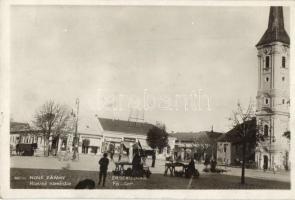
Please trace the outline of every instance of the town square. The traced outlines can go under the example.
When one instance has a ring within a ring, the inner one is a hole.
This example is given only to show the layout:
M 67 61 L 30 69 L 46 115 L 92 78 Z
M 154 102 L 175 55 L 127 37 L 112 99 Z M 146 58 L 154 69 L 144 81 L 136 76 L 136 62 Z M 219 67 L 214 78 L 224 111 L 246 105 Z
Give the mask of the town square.
M 11 16 L 11 100 L 11 113 L 9 122 L 10 189 L 189 189 L 270 189 L 291 190 L 290 127 L 290 36 L 290 8 L 280 6 L 244 7 L 169 7 L 95 6 L 70 8 L 66 6 L 38 7 L 12 7 Z

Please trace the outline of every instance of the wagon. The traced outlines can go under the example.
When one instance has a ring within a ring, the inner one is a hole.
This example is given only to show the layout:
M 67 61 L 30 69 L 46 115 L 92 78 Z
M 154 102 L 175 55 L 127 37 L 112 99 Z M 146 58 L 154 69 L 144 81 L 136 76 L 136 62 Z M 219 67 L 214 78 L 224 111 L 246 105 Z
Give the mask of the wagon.
M 114 171 L 113 172 L 114 175 L 117 176 L 127 176 L 138 177 L 142 177 L 147 176 L 145 177 L 149 178 L 151 174 L 150 170 L 148 166 L 145 166 L 141 165 L 140 169 L 136 170 L 132 170 L 132 163 L 128 162 L 116 162 L 115 165 L 116 166 Z

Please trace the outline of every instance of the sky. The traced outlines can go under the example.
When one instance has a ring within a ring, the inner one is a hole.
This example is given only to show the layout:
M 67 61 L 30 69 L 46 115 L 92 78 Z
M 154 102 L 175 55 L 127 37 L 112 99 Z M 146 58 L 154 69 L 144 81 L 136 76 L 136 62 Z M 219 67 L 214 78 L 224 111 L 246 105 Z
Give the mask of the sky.
M 43 104 L 49 100 L 75 108 L 75 100 L 79 98 L 79 110 L 80 126 L 97 126 L 95 116 L 127 120 L 130 116 L 143 118 L 147 122 L 154 123 L 158 121 L 165 124 L 168 131 L 198 131 L 211 130 L 212 126 L 215 131 L 228 131 L 230 127 L 229 117 L 239 101 L 246 107 L 251 99 L 255 103 L 257 88 L 257 51 L 255 46 L 267 28 L 269 7 L 179 7 L 167 6 L 155 7 L 105 6 L 14 6 L 11 11 L 11 66 L 10 70 L 11 116 L 14 121 L 31 123 L 35 112 Z M 289 33 L 289 9 L 284 7 L 285 27 Z

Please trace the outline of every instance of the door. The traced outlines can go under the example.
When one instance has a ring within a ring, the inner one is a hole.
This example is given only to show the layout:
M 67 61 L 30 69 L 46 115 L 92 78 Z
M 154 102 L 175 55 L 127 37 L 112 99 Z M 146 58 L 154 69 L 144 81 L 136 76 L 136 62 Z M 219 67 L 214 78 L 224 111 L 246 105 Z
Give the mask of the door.
M 268 156 L 264 155 L 264 160 L 263 169 L 268 169 Z

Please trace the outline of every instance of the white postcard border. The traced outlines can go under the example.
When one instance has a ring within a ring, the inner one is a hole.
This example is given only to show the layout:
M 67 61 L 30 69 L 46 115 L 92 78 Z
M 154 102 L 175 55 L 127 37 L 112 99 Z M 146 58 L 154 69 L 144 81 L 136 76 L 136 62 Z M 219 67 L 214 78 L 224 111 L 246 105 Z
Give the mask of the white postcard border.
M 117 1 L 109 0 L 102 1 L 98 0 L 72 0 L 66 1 L 52 0 L 15 0 L 9 1 L 2 1 L 1 10 L 1 24 L 2 28 L 1 41 L 3 44 L 1 48 L 1 90 L 1 112 L 5 113 L 1 129 L 1 138 L 0 142 L 1 148 L 1 197 L 4 198 L 91 198 L 114 199 L 120 198 L 124 199 L 129 198 L 152 199 L 230 199 L 290 199 L 295 197 L 293 184 L 291 184 L 291 190 L 153 190 L 72 190 L 67 189 L 63 190 L 56 190 L 50 189 L 46 190 L 40 189 L 35 190 L 29 189 L 10 189 L 9 185 L 10 173 L 9 142 L 9 105 L 10 89 L 9 64 L 10 57 L 9 50 L 10 26 L 9 22 L 10 16 L 10 6 L 36 5 L 40 5 L 44 6 L 49 5 L 100 5 L 145 6 L 149 5 L 158 6 L 248 6 L 255 6 L 278 5 L 290 6 L 290 13 L 291 31 L 290 35 L 291 43 L 291 54 L 290 58 L 292 66 L 295 66 L 294 29 L 295 9 L 295 5 L 293 1 L 207 1 L 184 1 L 180 0 L 168 1 L 145 1 L 147 0 L 139 1 L 121 0 Z M 291 68 L 290 76 L 291 78 L 291 97 L 295 97 L 295 73 L 295 69 Z M 294 114 L 295 109 L 294 107 L 295 103 L 294 98 L 291 98 L 291 118 L 290 129 L 293 131 L 295 127 Z M 291 140 L 291 152 L 290 154 L 291 160 L 295 160 L 294 149 L 294 140 Z M 294 170 L 291 170 L 291 180 L 294 180 Z

